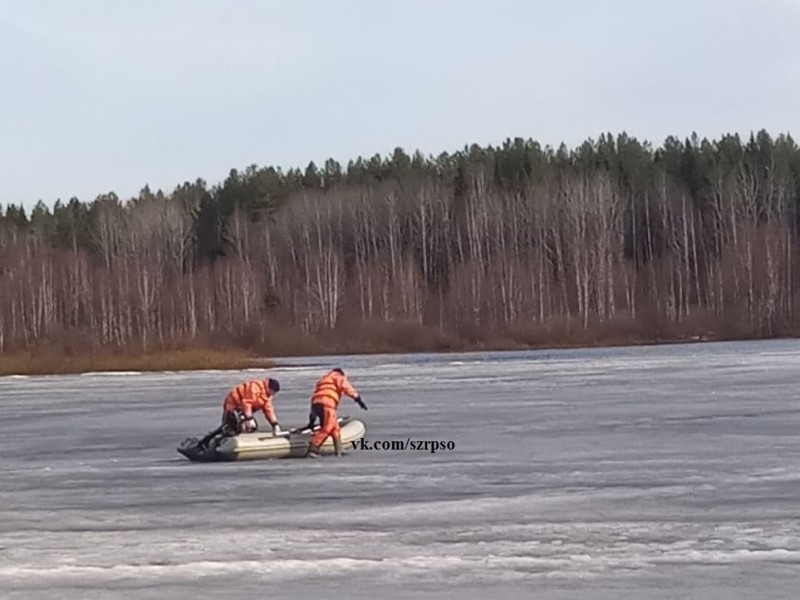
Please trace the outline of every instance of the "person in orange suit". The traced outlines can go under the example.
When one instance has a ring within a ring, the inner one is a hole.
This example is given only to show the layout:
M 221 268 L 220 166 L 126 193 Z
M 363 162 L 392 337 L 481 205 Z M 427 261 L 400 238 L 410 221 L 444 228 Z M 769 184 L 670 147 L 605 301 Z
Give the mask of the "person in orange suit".
M 253 380 L 242 383 L 233 388 L 224 399 L 222 422 L 228 426 L 237 433 L 245 433 L 257 430 L 257 424 L 253 416 L 254 411 L 261 410 L 272 428 L 274 434 L 282 433 L 272 403 L 275 396 L 280 390 L 280 384 L 276 379 L 268 378 L 262 380 Z
M 334 368 L 317 381 L 311 399 L 311 410 L 309 426 L 313 427 L 314 421 L 318 418 L 321 424 L 320 428 L 312 437 L 310 441 L 307 456 L 312 457 L 318 457 L 321 447 L 330 435 L 333 439 L 336 456 L 340 456 L 342 452 L 340 430 L 337 413 L 337 409 L 343 395 L 351 397 L 364 411 L 368 409 L 355 388 L 349 382 L 342 369 Z

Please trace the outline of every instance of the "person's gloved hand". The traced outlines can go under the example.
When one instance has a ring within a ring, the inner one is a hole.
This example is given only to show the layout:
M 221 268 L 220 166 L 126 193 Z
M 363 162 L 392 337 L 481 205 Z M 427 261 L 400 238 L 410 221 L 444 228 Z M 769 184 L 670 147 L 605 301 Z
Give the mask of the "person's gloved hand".
M 360 396 L 355 396 L 357 397 L 353 400 L 359 405 L 361 409 L 365 410 L 369 410 L 368 409 L 366 405 L 363 401 Z

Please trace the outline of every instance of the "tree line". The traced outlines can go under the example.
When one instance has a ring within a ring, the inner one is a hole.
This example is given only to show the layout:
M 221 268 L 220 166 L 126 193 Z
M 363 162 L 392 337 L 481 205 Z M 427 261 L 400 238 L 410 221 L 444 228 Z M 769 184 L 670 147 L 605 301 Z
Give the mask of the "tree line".
M 393 322 L 474 342 L 494 337 L 531 343 L 619 328 L 647 339 L 676 332 L 754 337 L 793 334 L 798 327 L 798 203 L 800 199 L 800 150 L 789 134 L 772 137 L 764 130 L 746 140 L 730 134 L 716 140 L 668 137 L 659 148 L 624 134 L 604 134 L 575 148 L 553 148 L 519 137 L 496 147 L 474 145 L 436 157 L 396 150 L 390 155 L 290 170 L 254 166 L 232 171 L 222 183 L 210 187 L 203 179 L 184 183 L 167 193 L 146 188 L 125 202 L 111 192 L 86 203 L 75 199 L 49 207 L 40 202 L 29 212 L 18 205 L 0 206 L 0 352 L 71 340 L 81 348 L 151 348 L 173 343 L 223 339 L 277 353 L 293 335 L 344 341 Z

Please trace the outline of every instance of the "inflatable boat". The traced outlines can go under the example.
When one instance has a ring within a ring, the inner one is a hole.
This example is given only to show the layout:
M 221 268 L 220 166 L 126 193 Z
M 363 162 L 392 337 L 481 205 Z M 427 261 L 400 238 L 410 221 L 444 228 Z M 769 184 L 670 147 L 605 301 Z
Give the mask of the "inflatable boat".
M 285 458 L 305 458 L 311 436 L 319 427 L 312 429 L 292 430 L 276 435 L 271 432 L 241 433 L 237 435 L 227 435 L 217 430 L 211 432 L 204 438 L 187 438 L 176 450 L 191 461 L 200 462 L 255 460 Z M 341 430 L 342 452 L 346 453 L 353 448 L 353 443 L 364 437 L 366 430 L 365 423 L 357 419 L 342 416 L 339 420 Z M 335 454 L 333 440 L 329 437 L 320 448 L 320 455 L 331 455 Z

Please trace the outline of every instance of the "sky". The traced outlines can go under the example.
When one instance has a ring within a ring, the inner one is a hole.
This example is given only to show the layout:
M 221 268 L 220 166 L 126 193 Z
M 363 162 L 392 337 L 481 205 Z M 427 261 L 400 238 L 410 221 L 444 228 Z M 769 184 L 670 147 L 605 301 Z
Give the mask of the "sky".
M 575 146 L 604 132 L 622 133 L 659 145 L 668 135 L 716 138 L 725 133 L 800 133 L 800 0 L 168 0 L 0 0 L 0 203 L 49 203 L 76 197 L 85 202 L 112 191 L 124 199 L 136 195 L 145 185 L 168 192 L 183 182 L 202 178 L 212 185 L 224 180 L 231 168 L 273 165 L 286 170 L 333 158 L 345 165 L 352 157 L 390 154 L 397 147 L 432 155 L 458 150 L 471 143 L 500 145 L 506 138 L 531 138 L 545 144 Z

